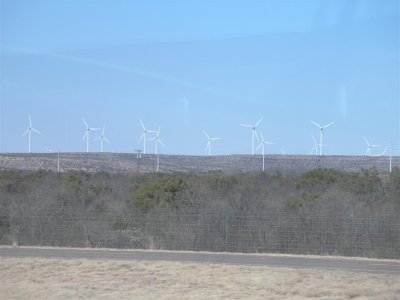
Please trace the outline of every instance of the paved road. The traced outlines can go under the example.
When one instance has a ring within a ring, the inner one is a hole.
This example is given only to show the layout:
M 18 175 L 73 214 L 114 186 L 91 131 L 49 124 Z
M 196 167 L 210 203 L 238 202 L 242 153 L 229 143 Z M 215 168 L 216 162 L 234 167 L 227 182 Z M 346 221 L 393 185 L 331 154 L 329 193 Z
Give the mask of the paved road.
M 141 250 L 115 250 L 93 249 L 59 248 L 17 247 L 0 247 L 0 257 L 11 257 L 24 258 L 28 257 L 39 258 L 85 259 L 98 260 L 136 260 L 159 261 L 185 262 L 206 263 L 218 263 L 234 265 L 260 266 L 294 268 L 306 268 L 328 270 L 340 270 L 356 272 L 367 272 L 385 274 L 400 275 L 400 260 L 381 260 L 359 259 L 324 257 L 291 256 L 281 255 L 255 254 L 206 253 L 200 252 L 147 251 Z

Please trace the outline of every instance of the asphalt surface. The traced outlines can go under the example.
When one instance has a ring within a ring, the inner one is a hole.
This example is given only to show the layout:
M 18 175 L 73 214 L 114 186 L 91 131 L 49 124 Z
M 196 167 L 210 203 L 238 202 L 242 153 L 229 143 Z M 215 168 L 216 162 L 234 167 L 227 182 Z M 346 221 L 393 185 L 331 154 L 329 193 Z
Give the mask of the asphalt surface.
M 180 262 L 209 263 L 235 265 L 275 267 L 294 268 L 302 268 L 326 270 L 338 270 L 354 272 L 364 272 L 396 275 L 400 275 L 400 260 L 382 260 L 353 258 L 327 257 L 316 257 L 264 254 L 242 254 L 220 253 L 189 252 L 165 251 L 127 250 L 91 249 L 63 248 L 16 247 L 0 247 L 0 257 L 27 258 L 78 259 L 103 260 L 118 260 L 131 261 L 138 260 Z

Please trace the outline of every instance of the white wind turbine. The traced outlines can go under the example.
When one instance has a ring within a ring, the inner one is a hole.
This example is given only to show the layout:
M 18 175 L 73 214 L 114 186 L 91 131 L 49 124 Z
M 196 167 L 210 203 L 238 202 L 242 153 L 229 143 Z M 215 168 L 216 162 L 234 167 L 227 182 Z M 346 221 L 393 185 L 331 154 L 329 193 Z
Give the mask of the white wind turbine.
M 252 130 L 252 155 L 254 155 L 254 150 L 255 144 L 254 146 L 255 140 L 256 137 L 258 142 L 259 139 L 256 130 L 257 126 L 260 124 L 263 119 L 263 117 L 261 117 L 257 122 L 255 125 L 241 124 L 239 125 L 253 129 Z
M 317 157 L 318 153 L 318 149 L 320 146 L 320 144 L 318 144 L 314 136 L 311 136 L 313 140 L 314 144 L 313 143 L 313 148 L 311 149 L 310 154 L 312 154 L 315 150 L 315 154 Z M 324 147 L 328 146 L 324 144 L 325 145 L 321 145 Z
M 149 141 L 155 140 L 155 154 L 157 157 L 157 161 L 156 172 L 160 171 L 159 170 L 159 160 L 158 147 L 158 143 L 165 147 L 165 145 L 162 141 L 159 136 L 160 130 L 160 128 L 159 128 L 155 137 L 148 140 Z
M 89 138 L 90 131 L 100 130 L 100 128 L 90 128 L 85 120 L 86 119 L 82 119 L 86 127 L 85 133 L 84 134 L 82 138 L 84 140 L 86 137 L 87 145 L 87 151 L 85 152 L 89 152 L 89 144 L 90 136 Z
M 315 155 L 318 155 L 318 149 L 319 145 L 316 140 L 314 136 L 312 135 L 313 142 L 314 142 L 312 150 L 310 152 L 311 155 L 315 150 Z
M 143 144 L 144 142 L 143 149 L 143 154 L 146 154 L 146 147 L 147 137 L 147 133 L 156 133 L 156 131 L 152 130 L 148 130 L 145 126 L 141 120 L 140 121 L 141 125 L 143 129 L 143 132 L 140 137 L 139 141 L 141 141 L 143 138 Z
M 110 141 L 106 138 L 104 134 L 105 130 L 105 126 L 103 126 L 102 133 L 100 136 L 95 139 L 95 141 L 100 139 L 101 151 L 102 153 L 103 151 L 103 141 L 106 141 L 109 145 L 110 143 Z
M 367 139 L 363 136 L 363 138 L 365 142 L 367 145 L 366 156 L 371 156 L 371 149 L 375 147 L 379 147 L 382 145 L 378 145 L 370 144 Z
M 262 169 L 264 172 L 265 168 L 265 146 L 268 144 L 275 144 L 271 142 L 265 140 L 261 132 L 259 132 L 261 137 L 261 142 L 257 148 L 257 151 L 260 147 L 262 149 L 263 165 L 263 169 Z
M 334 122 L 332 122 L 324 126 L 322 126 L 311 120 L 311 122 L 317 126 L 318 128 L 319 126 L 320 132 L 320 139 L 319 143 L 320 151 L 320 155 L 322 155 L 322 147 L 324 146 L 323 143 L 323 133 L 324 129 L 334 124 Z
M 208 156 L 212 155 L 211 154 L 211 143 L 214 141 L 220 140 L 222 138 L 211 138 L 203 129 L 203 132 L 206 137 L 208 141 L 207 140 L 206 152 L 208 149 Z
M 389 148 L 391 147 L 388 146 L 387 145 L 381 154 L 378 154 L 378 156 L 384 156 Z
M 26 131 L 21 135 L 24 136 L 27 134 L 28 134 L 28 152 L 31 153 L 31 136 L 32 132 L 39 134 L 42 134 L 39 131 L 32 127 L 31 115 L 28 116 L 29 120 L 29 124 Z

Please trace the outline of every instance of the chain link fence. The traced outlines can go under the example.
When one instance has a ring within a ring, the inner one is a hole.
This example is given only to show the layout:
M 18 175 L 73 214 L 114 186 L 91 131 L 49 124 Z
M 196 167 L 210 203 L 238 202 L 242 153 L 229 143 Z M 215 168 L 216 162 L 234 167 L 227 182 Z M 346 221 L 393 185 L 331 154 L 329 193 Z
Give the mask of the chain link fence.
M 10 212 L 3 210 L 0 217 L 0 243 L 4 245 L 13 244 L 35 246 L 119 248 L 178 250 L 238 252 L 251 253 L 279 253 L 358 256 L 382 258 L 400 258 L 400 220 L 394 211 L 379 212 L 378 215 L 357 215 L 334 211 L 316 216 L 312 214 L 298 212 L 262 211 L 243 212 L 226 208 L 211 210 L 188 211 L 168 208 L 159 208 L 148 211 L 139 211 L 94 209 L 79 213 L 63 208 L 34 211 Z

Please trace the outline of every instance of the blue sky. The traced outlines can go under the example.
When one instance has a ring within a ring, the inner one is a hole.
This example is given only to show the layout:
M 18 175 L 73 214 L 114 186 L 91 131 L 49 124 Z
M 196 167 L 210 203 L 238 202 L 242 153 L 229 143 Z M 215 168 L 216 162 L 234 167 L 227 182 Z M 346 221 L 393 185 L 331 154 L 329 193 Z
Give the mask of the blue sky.
M 106 127 L 105 134 L 112 144 L 103 146 L 105 151 L 124 152 L 140 149 L 141 119 L 149 129 L 161 128 L 160 137 L 166 146 L 159 149 L 166 154 L 205 155 L 206 141 L 202 131 L 223 139 L 213 144 L 213 155 L 251 153 L 251 130 L 238 125 L 242 123 L 254 123 L 263 115 L 263 120 L 259 127 L 265 138 L 275 143 L 266 149 L 270 153 L 309 154 L 313 144 L 311 134 L 318 138 L 319 130 L 310 120 L 323 125 L 335 120 L 334 125 L 326 129 L 324 141 L 328 146 L 323 151 L 328 154 L 362 155 L 367 148 L 362 136 L 375 144 L 387 145 L 392 137 L 395 155 L 400 155 L 400 37 L 400 9 L 398 0 L 364 1 L 319 1 L 315 0 L 295 1 L 77 1 L 1 0 L 0 152 L 27 152 L 29 139 L 21 136 L 28 124 L 28 113 L 32 116 L 33 127 L 41 131 L 43 135 L 33 135 L 32 152 L 45 152 L 47 148 L 78 152 L 86 151 L 83 118 L 93 127 Z M 91 141 L 90 149 L 100 151 L 99 141 Z M 155 145 L 149 141 L 147 149 L 153 151 Z M 92 140 L 99 134 L 93 133 Z M 383 151 L 382 147 L 373 153 Z

